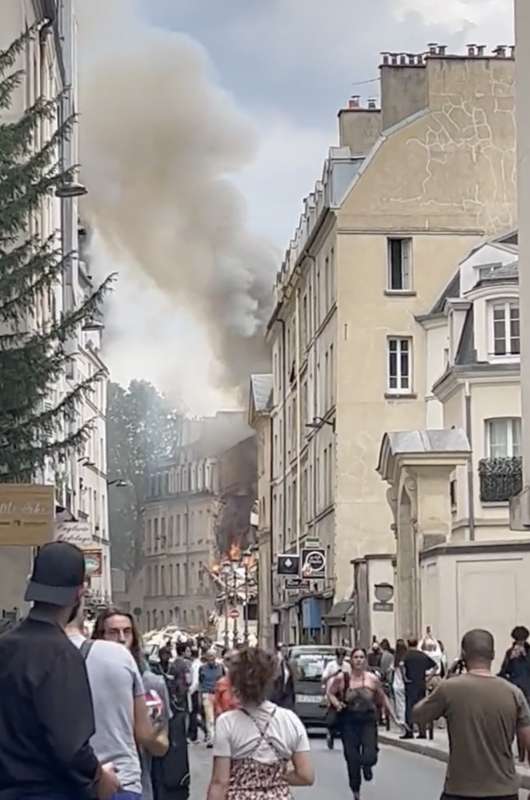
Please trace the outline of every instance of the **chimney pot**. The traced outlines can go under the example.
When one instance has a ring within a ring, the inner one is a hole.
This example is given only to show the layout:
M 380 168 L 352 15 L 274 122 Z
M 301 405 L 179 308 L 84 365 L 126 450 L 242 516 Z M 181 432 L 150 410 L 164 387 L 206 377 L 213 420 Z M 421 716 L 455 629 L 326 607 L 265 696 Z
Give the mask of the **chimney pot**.
M 377 105 L 376 100 L 375 98 L 369 98 L 368 101 L 368 109 L 371 110 L 375 110 L 377 109 Z
M 477 54 L 479 57 L 483 57 L 485 53 L 486 46 L 484 45 L 478 45 L 477 48 Z
M 429 43 L 428 46 L 429 53 L 432 55 L 436 55 L 437 53 L 438 43 Z
M 388 52 L 383 52 L 381 53 L 382 57 L 382 61 L 383 65 L 388 65 L 389 63 L 390 57 L 389 59 L 390 55 Z
M 400 53 L 399 60 L 401 65 L 406 65 L 407 61 L 407 59 L 406 55 L 402 53 L 401 55 Z
M 445 56 L 446 54 L 447 46 L 445 45 L 439 45 L 438 48 L 438 55 L 441 56 Z
M 393 65 L 397 65 L 398 63 L 398 56 L 396 53 L 392 53 L 391 56 L 391 61 Z
M 499 58 L 506 58 L 506 46 L 504 45 L 498 45 L 493 51 L 495 55 Z
M 477 54 L 476 51 L 477 45 L 475 44 L 468 44 L 467 47 L 467 53 L 469 57 L 473 57 Z
M 515 58 L 516 56 L 516 45 L 511 45 L 510 48 L 510 56 L 511 58 Z
M 358 95 L 352 95 L 349 100 L 348 105 L 349 109 L 358 109 L 360 106 L 360 96 Z

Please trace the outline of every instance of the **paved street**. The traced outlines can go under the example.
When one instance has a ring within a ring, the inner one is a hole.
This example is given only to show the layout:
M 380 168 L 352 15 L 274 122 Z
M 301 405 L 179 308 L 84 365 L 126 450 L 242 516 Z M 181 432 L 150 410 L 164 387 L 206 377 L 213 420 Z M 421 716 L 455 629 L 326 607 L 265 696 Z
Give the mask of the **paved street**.
M 382 747 L 380 754 L 380 759 L 374 783 L 365 787 L 363 793 L 363 800 L 437 800 L 440 796 L 445 769 L 445 765 L 433 759 L 405 752 L 392 747 Z M 351 796 L 347 782 L 345 765 L 339 743 L 333 753 L 327 751 L 324 740 L 320 738 L 312 738 L 317 777 L 315 788 L 295 790 L 296 800 L 310 800 L 317 797 L 321 800 L 345 800 Z M 210 773 L 211 754 L 200 745 L 190 748 L 192 763 L 192 787 L 191 800 L 204 800 Z M 530 797 L 527 792 L 521 792 L 520 798 L 526 800 Z

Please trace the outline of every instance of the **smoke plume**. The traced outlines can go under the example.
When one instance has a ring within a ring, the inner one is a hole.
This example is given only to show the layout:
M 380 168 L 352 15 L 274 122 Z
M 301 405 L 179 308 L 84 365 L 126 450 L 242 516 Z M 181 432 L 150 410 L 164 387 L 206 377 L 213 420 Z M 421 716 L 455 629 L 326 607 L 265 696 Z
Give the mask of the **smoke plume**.
M 135 13 L 134 2 L 91 0 L 80 4 L 80 67 L 81 150 L 83 177 L 88 186 L 87 213 L 110 259 L 127 264 L 154 282 L 174 308 L 192 316 L 206 334 L 217 365 L 217 374 L 208 379 L 230 390 L 246 385 L 249 372 L 269 367 L 262 333 L 270 308 L 276 254 L 271 246 L 251 234 L 247 227 L 244 199 L 229 178 L 252 160 L 256 147 L 256 130 L 215 83 L 205 52 L 185 35 L 147 26 Z M 194 352 L 183 342 L 172 342 L 184 360 Z M 163 343 L 153 340 L 153 354 Z M 204 365 L 193 365 L 199 373 Z

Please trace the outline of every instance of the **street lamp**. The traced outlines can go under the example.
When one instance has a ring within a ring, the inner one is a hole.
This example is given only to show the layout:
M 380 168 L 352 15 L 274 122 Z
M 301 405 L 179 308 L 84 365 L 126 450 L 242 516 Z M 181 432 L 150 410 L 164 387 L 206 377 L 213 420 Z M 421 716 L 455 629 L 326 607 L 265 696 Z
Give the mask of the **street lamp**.
M 112 486 L 116 486 L 116 488 L 125 488 L 129 486 L 129 482 L 122 479 L 112 479 L 114 480 L 109 480 L 107 481 L 107 485 L 108 487 Z
M 248 647 L 249 635 L 249 627 L 248 610 L 249 594 L 248 590 L 249 582 L 248 572 L 251 565 L 253 557 L 250 548 L 247 548 L 242 555 L 242 562 L 244 569 L 244 642 Z
M 314 417 L 311 423 L 306 423 L 304 427 L 316 430 L 320 429 L 323 425 L 327 425 L 331 427 L 334 433 L 336 426 L 335 419 L 331 420 L 326 419 L 318 416 L 319 417 Z
M 59 183 L 55 191 L 56 197 L 63 199 L 74 198 L 83 196 L 89 193 L 85 185 L 73 180 L 65 180 Z
M 228 594 L 229 591 L 228 586 L 228 579 L 230 572 L 230 562 L 223 562 L 221 569 L 221 573 L 223 580 L 225 596 L 224 603 L 224 615 L 225 619 L 224 630 L 224 644 L 226 650 L 229 646 L 229 610 L 228 605 L 229 601 Z

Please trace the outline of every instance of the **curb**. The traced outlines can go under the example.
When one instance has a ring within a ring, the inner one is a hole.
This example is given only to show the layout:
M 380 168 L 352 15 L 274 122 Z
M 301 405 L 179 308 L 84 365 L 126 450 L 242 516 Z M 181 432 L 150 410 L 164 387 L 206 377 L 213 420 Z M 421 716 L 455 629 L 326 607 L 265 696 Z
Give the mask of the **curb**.
M 382 744 L 420 755 L 429 757 L 440 762 L 447 763 L 449 754 L 446 750 L 438 747 L 405 739 L 406 740 L 402 740 L 379 732 L 379 742 Z M 522 789 L 530 789 L 530 774 L 524 774 L 517 770 L 517 773 L 520 779 Z

